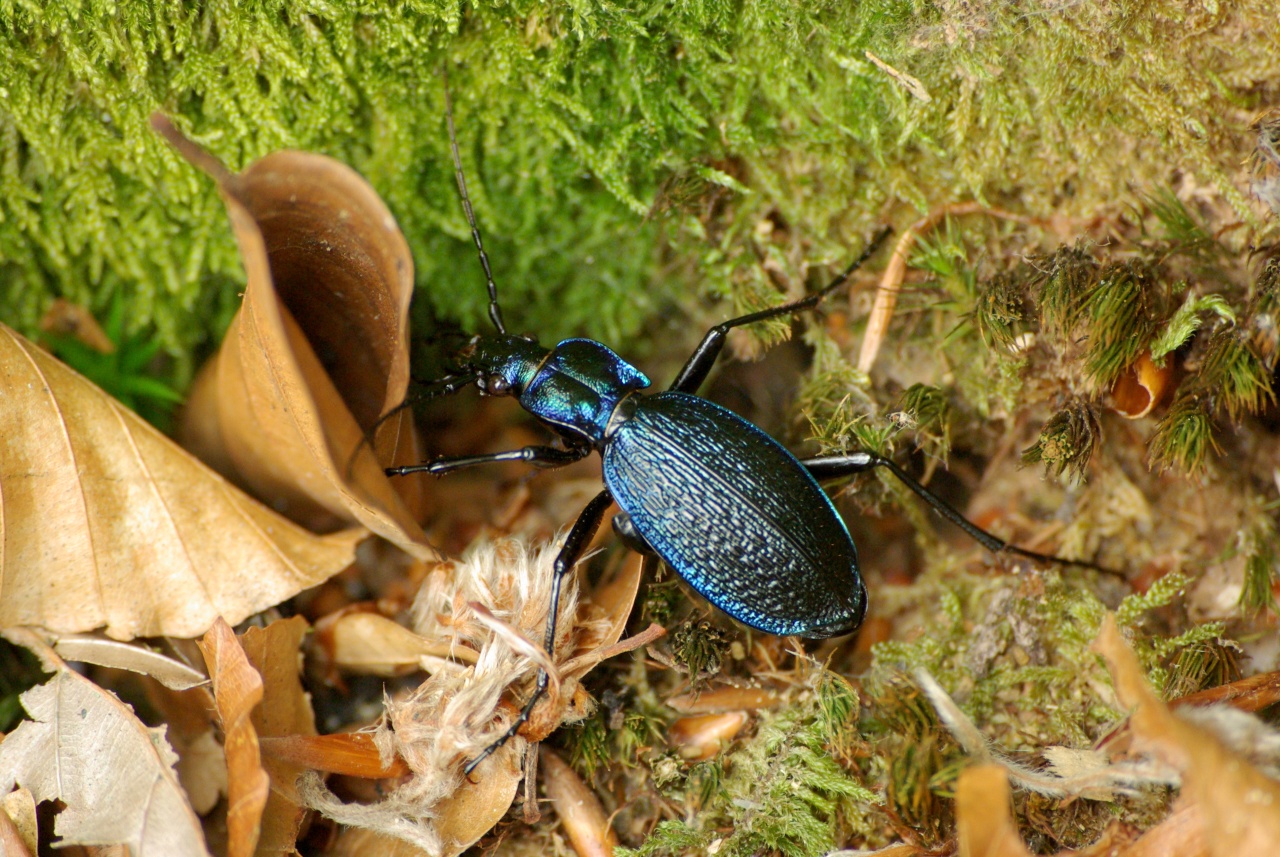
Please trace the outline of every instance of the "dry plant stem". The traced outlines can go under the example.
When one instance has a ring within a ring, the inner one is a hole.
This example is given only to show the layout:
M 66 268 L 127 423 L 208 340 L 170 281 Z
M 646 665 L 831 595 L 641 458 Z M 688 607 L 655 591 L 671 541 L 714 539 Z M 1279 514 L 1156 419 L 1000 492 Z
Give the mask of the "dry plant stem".
M 1109 799 L 1112 792 L 1131 793 L 1137 788 L 1148 785 L 1175 786 L 1181 781 L 1177 771 L 1168 765 L 1157 762 L 1136 761 L 1108 764 L 1099 759 L 1097 766 L 1069 777 L 1059 776 L 1028 768 L 994 750 L 987 739 L 926 670 L 921 669 L 914 672 L 914 678 L 938 713 L 940 719 L 963 749 L 979 762 L 1001 766 L 1016 785 L 1029 791 L 1056 797 L 1072 797 L 1079 796 Z
M 987 208 L 975 202 L 947 205 L 918 220 L 905 230 L 896 244 L 889 263 L 881 279 L 863 340 L 857 365 L 860 372 L 869 373 L 875 361 L 890 324 L 904 277 L 909 255 L 920 235 L 934 227 L 946 217 L 980 213 L 1025 224 L 1036 223 L 1035 219 L 999 209 Z

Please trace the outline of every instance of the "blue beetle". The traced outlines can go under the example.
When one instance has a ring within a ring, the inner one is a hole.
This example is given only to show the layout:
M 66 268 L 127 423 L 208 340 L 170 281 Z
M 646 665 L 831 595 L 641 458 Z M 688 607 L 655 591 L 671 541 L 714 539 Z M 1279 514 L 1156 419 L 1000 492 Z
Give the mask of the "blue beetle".
M 589 339 L 568 339 L 547 350 L 532 339 L 507 334 L 490 268 L 467 192 L 446 92 L 446 112 L 459 195 L 478 251 L 489 294 L 489 315 L 498 335 L 474 336 L 458 356 L 455 371 L 439 381 L 437 392 L 446 395 L 474 383 L 485 396 L 516 396 L 522 406 L 559 436 L 562 446 L 536 445 L 500 453 L 439 459 L 425 464 L 387 469 L 390 476 L 426 471 L 437 474 L 493 462 L 521 461 L 540 467 L 559 467 L 600 452 L 606 488 L 590 501 L 571 528 L 555 561 L 552 600 L 544 644 L 549 652 L 554 642 L 561 581 L 581 556 L 613 500 L 622 510 L 612 524 L 627 545 L 662 559 L 707 600 L 738 621 L 770 634 L 822 638 L 854 632 L 865 616 L 868 599 L 852 537 L 819 482 L 884 467 L 939 512 L 993 552 L 1006 551 L 1047 562 L 1067 561 L 1014 547 L 976 526 L 888 459 L 865 451 L 801 460 L 752 423 L 696 394 L 718 357 L 731 328 L 803 311 L 818 304 L 870 257 L 889 230 L 881 232 L 854 263 L 828 286 L 801 300 L 728 320 L 710 329 L 667 391 L 649 395 L 650 379 L 603 344 Z M 508 731 L 465 768 L 468 773 L 520 729 L 545 691 L 549 677 L 540 670 L 535 690 Z

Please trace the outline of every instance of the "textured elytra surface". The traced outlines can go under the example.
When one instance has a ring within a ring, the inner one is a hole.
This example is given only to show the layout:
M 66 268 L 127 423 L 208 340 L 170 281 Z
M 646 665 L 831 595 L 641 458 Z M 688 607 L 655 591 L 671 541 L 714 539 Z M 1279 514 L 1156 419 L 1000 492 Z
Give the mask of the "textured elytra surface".
M 819 485 L 787 450 L 750 423 L 709 401 L 681 393 L 670 392 L 643 399 L 631 420 L 621 426 L 603 453 L 605 484 L 648 543 L 702 595 L 733 618 L 772 634 L 823 635 L 824 627 L 855 623 L 863 613 L 866 593 L 857 571 L 856 550 L 843 523 Z

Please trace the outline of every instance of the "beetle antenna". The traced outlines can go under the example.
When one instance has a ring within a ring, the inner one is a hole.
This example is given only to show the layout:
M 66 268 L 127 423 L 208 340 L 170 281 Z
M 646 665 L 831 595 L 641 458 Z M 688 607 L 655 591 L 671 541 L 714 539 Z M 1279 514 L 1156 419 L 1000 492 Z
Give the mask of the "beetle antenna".
M 450 92 L 446 69 L 442 66 L 443 89 L 448 130 L 456 181 L 464 210 L 486 279 L 489 298 L 489 317 L 500 334 L 507 334 L 498 303 L 495 283 L 491 272 L 490 265 L 477 225 L 467 188 L 458 146 Z

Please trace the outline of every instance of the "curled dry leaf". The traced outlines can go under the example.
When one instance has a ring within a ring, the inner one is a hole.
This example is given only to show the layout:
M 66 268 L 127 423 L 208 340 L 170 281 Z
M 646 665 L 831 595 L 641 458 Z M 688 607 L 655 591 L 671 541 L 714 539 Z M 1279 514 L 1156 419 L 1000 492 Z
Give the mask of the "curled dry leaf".
M 209 680 L 207 676 L 184 663 L 140 644 L 128 643 L 88 634 L 71 634 L 57 638 L 53 645 L 57 655 L 69 661 L 90 663 L 111 668 L 126 670 L 149 676 L 171 690 L 182 691 L 206 684 Z
M 263 679 L 249 662 L 234 633 L 220 617 L 200 643 L 212 681 L 217 714 L 223 733 L 228 776 L 227 857 L 251 857 L 256 849 L 263 811 L 268 797 L 269 780 L 262 763 L 257 734 L 251 719 L 252 710 L 263 700 Z
M 405 674 L 424 667 L 424 659 L 452 659 L 467 663 L 475 663 L 478 655 L 474 650 L 426 638 L 380 614 L 366 611 L 351 611 L 334 617 L 332 621 L 322 620 L 317 627 L 317 636 L 323 635 L 325 650 L 333 665 L 344 671 L 388 677 Z
M 260 739 L 264 754 L 277 760 L 311 770 L 370 779 L 382 779 L 400 777 L 409 773 L 408 767 L 396 757 L 389 764 L 384 761 L 371 733 L 357 732 L 327 735 L 266 737 Z
M 1110 404 L 1116 412 L 1129 419 L 1138 419 L 1147 415 L 1171 393 L 1174 370 L 1172 357 L 1166 358 L 1164 366 L 1157 366 L 1151 358 L 1150 350 L 1143 352 L 1134 363 L 1123 372 L 1112 386 Z
M 1147 685 L 1139 663 L 1119 632 L 1114 616 L 1108 615 L 1093 647 L 1107 660 L 1120 703 L 1133 710 L 1130 722 L 1134 737 L 1134 749 L 1154 756 L 1183 772 L 1182 798 L 1197 808 L 1203 821 L 1207 853 L 1215 857 L 1271 853 L 1280 838 L 1280 785 L 1229 749 L 1212 733 L 1172 713 Z
M 541 762 L 545 792 L 565 831 L 578 857 L 611 857 L 618 842 L 603 806 L 593 790 L 555 753 L 544 746 L 541 751 Z
M 465 559 L 437 566 L 426 578 L 415 602 L 413 631 L 430 641 L 479 652 L 474 665 L 439 659 L 431 676 L 408 696 L 392 700 L 376 736 L 385 758 L 401 757 L 413 774 L 379 804 L 360 806 L 343 804 L 315 778 L 304 780 L 307 803 L 337 821 L 403 839 L 433 855 L 455 855 L 482 836 L 508 810 L 521 777 L 519 762 L 530 741 L 540 740 L 558 726 L 589 714 L 580 678 L 604 656 L 633 648 L 654 637 L 655 632 L 618 643 L 637 590 L 642 560 L 636 556 L 624 566 L 619 579 L 601 591 L 602 606 L 586 603 L 579 609 L 576 577 L 570 575 L 562 589 L 555 650 L 551 663 L 558 675 L 561 692 L 546 697 L 523 729 L 464 780 L 460 769 L 507 730 L 536 679 L 537 662 L 523 653 L 541 639 L 548 612 L 556 543 L 532 551 L 513 539 L 474 546 Z M 488 618 L 483 619 L 471 605 L 479 605 Z M 514 698 L 508 697 L 508 687 L 519 688 Z
M 181 434 L 185 444 L 221 472 L 307 527 L 320 532 L 358 522 L 419 558 L 435 556 L 416 520 L 422 506 L 421 478 L 387 479 L 382 468 L 421 460 L 411 414 L 403 409 L 380 424 L 379 419 L 402 404 L 409 383 L 408 308 L 413 289 L 412 261 L 405 240 L 388 209 L 364 179 L 343 164 L 323 156 L 289 150 L 272 154 L 233 175 L 158 116 L 152 122 L 187 159 L 215 177 L 232 223 L 248 276 L 244 300 L 218 353 L 202 371 L 185 410 Z
M 252 723 L 260 741 L 280 736 L 299 736 L 304 738 L 316 735 L 313 710 L 299 678 L 301 641 L 308 628 L 304 618 L 297 616 L 274 622 L 264 628 L 250 628 L 238 639 L 250 664 L 263 678 L 263 702 L 252 712 Z M 270 792 L 263 814 L 257 854 L 294 854 L 294 845 L 305 813 L 295 783 L 304 768 L 290 760 L 266 756 L 261 760 L 270 778 Z
M 0 606 L 0 627 L 39 625 L 65 634 L 102 628 L 115 639 L 155 636 L 193 637 L 205 632 L 218 614 L 235 623 L 324 580 L 351 562 L 364 530 L 354 529 L 319 537 L 286 520 L 240 492 L 106 394 L 7 327 L 0 325 Z
M 959 776 L 956 797 L 957 832 L 960 857 L 1032 857 L 1013 823 L 1010 810 L 1011 796 L 1006 772 L 997 765 L 981 765 L 965 769 Z
M 38 824 L 35 799 L 28 788 L 19 788 L 0 798 L 0 855 L 7 857 L 25 857 L 36 854 L 38 839 Z
M 0 745 L 0 793 L 7 793 L 17 784 L 29 788 L 38 802 L 58 800 L 66 804 L 55 821 L 55 833 L 66 845 L 126 844 L 135 857 L 179 857 L 208 855 L 200 822 L 188 804 L 172 768 L 177 759 L 160 729 L 148 729 L 125 703 L 62 665 L 48 682 L 23 693 L 20 700 L 32 719 L 21 723 Z M 56 662 L 56 656 L 46 650 L 42 658 Z

